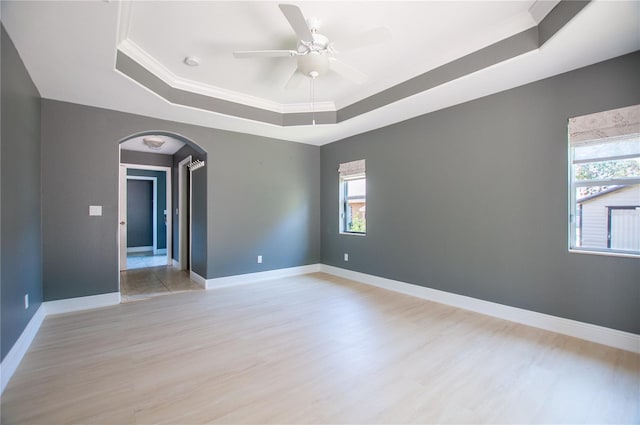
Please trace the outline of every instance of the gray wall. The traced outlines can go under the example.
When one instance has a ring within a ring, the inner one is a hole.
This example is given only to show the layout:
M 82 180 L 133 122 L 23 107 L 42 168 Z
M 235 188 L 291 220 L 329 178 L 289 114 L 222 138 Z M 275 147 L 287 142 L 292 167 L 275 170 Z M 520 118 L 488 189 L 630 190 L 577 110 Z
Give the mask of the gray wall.
M 157 248 L 162 249 L 166 248 L 166 238 L 167 238 L 165 217 L 164 212 L 167 208 L 166 197 L 166 172 L 162 171 L 134 169 L 131 168 L 127 169 L 127 176 L 138 176 L 155 177 L 157 180 L 157 209 L 156 214 L 157 225 L 155 230 L 157 233 Z M 144 244 L 134 245 L 127 238 L 127 243 L 129 247 L 138 246 L 148 246 Z M 151 241 L 148 245 L 152 245 L 153 235 L 150 223 L 145 223 L 149 225 Z M 170 158 L 172 157 L 168 155 L 162 155 Z M 129 225 L 126 231 L 130 230 Z M 127 208 L 131 207 L 130 203 Z M 166 214 L 170 214 L 169 210 Z M 129 220 L 127 224 L 131 224 Z
M 215 220 L 209 221 L 208 240 L 208 270 L 216 277 L 311 264 L 319 262 L 320 170 L 319 147 L 295 143 L 280 142 L 234 133 L 217 143 L 215 150 L 208 150 L 208 162 L 207 169 L 209 185 L 208 200 L 209 209 L 214 209 Z M 256 255 L 263 255 L 264 264 L 256 264 Z
M 321 247 L 323 263 L 486 300 L 640 334 L 640 263 L 638 259 L 568 253 L 567 120 L 571 117 L 640 103 L 640 52 L 622 57 L 426 115 L 321 147 L 322 181 Z M 338 235 L 338 163 L 359 159 L 367 160 L 367 236 Z M 349 262 L 342 261 L 344 252 L 349 252 Z
M 158 166 L 171 167 L 173 163 L 173 155 L 155 153 L 125 150 L 121 150 L 120 157 L 120 163 L 136 164 Z
M 0 316 L 1 326 L 1 359 L 5 357 L 22 332 L 42 301 L 41 200 L 41 178 L 40 163 L 41 155 L 40 132 L 40 96 L 3 26 L 1 32 L 1 119 L 2 124 L 1 133 L 1 249 L 2 253 L 0 271 L 1 312 Z M 24 310 L 24 296 L 27 292 L 31 298 L 29 310 Z
M 194 237 L 194 254 L 206 254 L 205 259 L 194 258 L 193 270 L 204 277 L 211 278 L 315 263 L 319 262 L 319 147 L 312 146 L 155 119 L 147 117 L 62 102 L 42 99 L 44 299 L 51 300 L 113 292 L 118 290 L 117 244 L 118 164 L 118 142 L 133 134 L 149 131 L 176 132 L 197 143 L 207 154 L 207 166 L 194 172 L 194 189 L 201 203 L 206 199 L 206 213 L 194 214 L 194 227 L 200 229 Z M 103 217 L 88 217 L 88 205 L 103 205 Z M 255 264 L 258 253 L 264 255 L 265 263 Z

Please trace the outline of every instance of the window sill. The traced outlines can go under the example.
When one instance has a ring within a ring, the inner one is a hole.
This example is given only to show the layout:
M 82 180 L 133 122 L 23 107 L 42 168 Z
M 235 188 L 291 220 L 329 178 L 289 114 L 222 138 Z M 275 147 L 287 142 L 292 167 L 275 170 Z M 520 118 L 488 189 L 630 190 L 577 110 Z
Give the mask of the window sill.
M 366 233 L 347 232 L 339 232 L 340 235 L 357 236 L 366 236 Z
M 579 249 L 572 249 L 568 249 L 570 253 L 583 254 L 593 255 L 606 256 L 616 257 L 635 258 L 640 258 L 640 254 L 636 254 L 619 252 L 612 252 L 591 250 Z

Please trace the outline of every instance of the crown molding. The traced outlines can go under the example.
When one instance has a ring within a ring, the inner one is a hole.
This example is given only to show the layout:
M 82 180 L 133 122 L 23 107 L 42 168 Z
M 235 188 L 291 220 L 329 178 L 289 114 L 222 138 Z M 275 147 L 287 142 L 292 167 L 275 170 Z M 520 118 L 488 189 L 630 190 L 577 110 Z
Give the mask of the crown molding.
M 552 9 L 556 7 L 561 0 L 536 0 L 530 7 L 528 11 L 531 16 L 537 25 L 550 13 Z
M 279 113 L 306 113 L 311 111 L 310 103 L 283 104 L 257 97 L 225 89 L 207 84 L 183 78 L 176 75 L 128 37 L 119 42 L 117 50 L 125 54 L 155 75 L 170 87 L 181 90 L 248 106 Z M 336 110 L 334 102 L 326 101 L 322 102 L 314 102 L 314 110 L 319 112 Z
M 350 104 L 337 106 L 333 101 L 314 103 L 312 110 L 310 103 L 284 104 L 190 80 L 179 77 L 134 42 L 129 36 L 131 2 L 121 4 L 118 34 L 119 40 L 116 50 L 115 70 L 133 80 L 170 103 L 283 127 L 309 125 L 313 122 L 319 124 L 336 124 L 373 111 L 399 101 L 432 89 L 514 58 L 539 49 L 584 8 L 590 0 L 565 1 L 551 0 L 539 0 L 526 11 L 514 18 L 518 21 L 534 19 L 538 24 L 422 73 Z
M 180 77 L 176 75 L 131 39 L 130 32 L 133 2 L 129 0 L 119 2 L 118 30 L 116 56 L 118 50 L 125 54 L 173 88 L 245 105 L 282 114 L 303 113 L 311 113 L 311 102 L 284 104 L 249 95 Z M 336 104 L 332 101 L 313 102 L 313 111 L 318 112 L 336 112 Z

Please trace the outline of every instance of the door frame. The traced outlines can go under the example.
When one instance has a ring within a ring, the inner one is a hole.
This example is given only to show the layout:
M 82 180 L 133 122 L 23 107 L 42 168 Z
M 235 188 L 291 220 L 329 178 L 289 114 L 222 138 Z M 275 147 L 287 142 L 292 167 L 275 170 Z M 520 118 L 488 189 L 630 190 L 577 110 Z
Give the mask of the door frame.
M 164 171 L 166 180 L 166 208 L 167 212 L 166 217 L 167 265 L 172 265 L 172 217 L 170 213 L 172 210 L 172 167 L 146 165 L 126 163 L 120 163 L 118 208 L 119 214 L 118 223 L 124 223 L 124 233 L 121 228 L 123 225 L 118 224 L 118 245 L 119 249 L 118 262 L 118 271 L 126 270 L 126 222 L 127 192 L 126 185 L 128 169 L 134 169 L 160 171 Z M 154 248 L 156 239 L 154 231 Z M 130 176 L 133 177 L 141 177 L 139 176 Z M 154 209 L 156 204 L 154 201 Z M 153 217 L 157 217 L 156 213 Z M 122 263 L 124 257 L 124 265 Z
M 152 248 L 154 255 L 158 255 L 158 237 L 157 226 L 158 200 L 157 177 L 127 175 L 126 177 L 127 181 L 131 180 L 148 181 L 152 181 Z M 127 253 L 134 252 L 127 247 Z
M 192 162 L 192 155 L 189 155 L 178 163 L 178 252 L 177 265 L 178 269 L 190 271 L 192 267 L 191 259 L 192 243 L 192 183 L 191 178 L 187 179 L 188 174 L 190 178 L 190 171 L 187 166 Z M 184 251 L 188 248 L 189 253 L 188 262 Z M 183 214 L 186 209 L 189 214 Z M 189 195 L 187 203 L 187 190 Z M 187 224 L 187 216 L 188 218 L 188 227 Z

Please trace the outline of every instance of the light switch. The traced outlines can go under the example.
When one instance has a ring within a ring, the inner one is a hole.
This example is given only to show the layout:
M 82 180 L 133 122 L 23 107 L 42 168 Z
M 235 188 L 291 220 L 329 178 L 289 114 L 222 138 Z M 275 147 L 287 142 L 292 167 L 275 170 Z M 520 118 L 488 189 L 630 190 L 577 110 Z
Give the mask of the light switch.
M 89 216 L 102 216 L 102 206 L 98 205 L 99 206 L 94 205 L 90 205 L 89 208 Z

